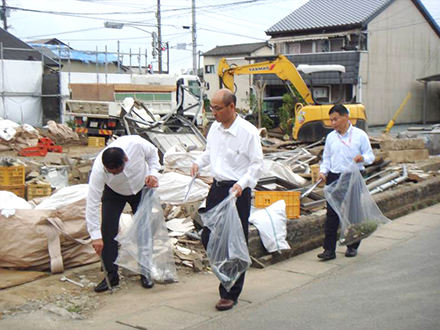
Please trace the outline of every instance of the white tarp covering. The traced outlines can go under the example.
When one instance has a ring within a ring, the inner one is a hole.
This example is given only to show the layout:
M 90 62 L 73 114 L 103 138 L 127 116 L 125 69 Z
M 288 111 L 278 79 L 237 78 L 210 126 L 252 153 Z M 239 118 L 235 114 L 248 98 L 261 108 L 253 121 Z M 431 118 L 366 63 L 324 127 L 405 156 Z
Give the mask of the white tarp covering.
M 42 106 L 41 102 L 42 80 L 43 69 L 41 61 L 28 61 L 6 60 L 0 63 L 0 71 L 1 75 L 0 82 L 0 91 L 7 93 L 13 93 L 18 96 L 5 96 L 0 103 L 0 117 L 11 120 L 20 124 L 28 124 L 37 127 L 42 127 Z M 35 93 L 35 96 L 30 95 Z
M 265 159 L 264 162 L 264 170 L 261 178 L 274 177 L 278 177 L 299 186 L 305 186 L 309 181 L 303 178 L 299 175 L 293 172 L 288 166 L 281 163 Z
M 157 189 L 157 193 L 161 201 L 165 203 L 175 204 L 182 204 L 188 189 L 188 187 L 192 179 L 190 176 L 183 175 L 175 172 L 169 172 L 164 174 L 159 174 L 159 186 Z M 196 179 L 188 197 L 187 202 L 192 202 L 204 200 L 208 194 L 209 190 L 209 186 L 199 179 Z

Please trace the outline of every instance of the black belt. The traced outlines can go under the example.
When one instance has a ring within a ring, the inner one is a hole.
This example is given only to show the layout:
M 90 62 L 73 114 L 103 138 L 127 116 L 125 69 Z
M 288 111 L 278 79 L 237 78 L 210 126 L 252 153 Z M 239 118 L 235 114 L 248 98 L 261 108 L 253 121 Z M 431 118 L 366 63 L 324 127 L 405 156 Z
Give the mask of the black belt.
M 235 183 L 236 185 L 237 181 L 228 180 L 222 181 L 218 181 L 214 179 L 214 184 L 219 187 L 232 187 Z

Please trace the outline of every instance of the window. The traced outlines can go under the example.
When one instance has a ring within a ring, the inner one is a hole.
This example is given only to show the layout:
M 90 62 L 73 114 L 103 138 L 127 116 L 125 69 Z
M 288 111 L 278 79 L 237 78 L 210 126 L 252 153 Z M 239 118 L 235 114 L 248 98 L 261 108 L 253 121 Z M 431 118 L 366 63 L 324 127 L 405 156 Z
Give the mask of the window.
M 317 40 L 316 43 L 316 51 L 317 53 L 324 52 L 329 52 L 329 41 L 327 40 Z
M 312 53 L 313 51 L 313 41 L 305 41 L 301 43 L 301 53 Z
M 296 43 L 287 43 L 286 46 L 288 47 L 286 47 L 288 51 L 286 52 L 289 54 L 298 54 L 300 53 L 301 45 L 299 42 L 294 42 Z
M 335 38 L 330 40 L 330 51 L 334 52 L 336 51 L 340 51 L 344 50 L 341 48 L 344 46 L 344 42 L 342 38 Z
M 206 74 L 210 74 L 215 73 L 215 65 L 205 65 L 205 72 Z

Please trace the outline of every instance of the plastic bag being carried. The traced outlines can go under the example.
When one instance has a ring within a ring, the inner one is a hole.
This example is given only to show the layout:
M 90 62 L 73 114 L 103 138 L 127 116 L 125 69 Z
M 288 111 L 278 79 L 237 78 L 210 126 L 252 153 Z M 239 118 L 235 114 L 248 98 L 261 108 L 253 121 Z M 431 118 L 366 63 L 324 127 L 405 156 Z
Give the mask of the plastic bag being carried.
M 374 201 L 366 186 L 357 166 L 353 163 L 348 167 L 346 171 L 342 172 L 339 179 L 331 184 L 325 186 L 324 192 L 327 201 L 339 216 L 341 227 L 341 232 L 339 240 L 341 245 L 350 245 L 359 241 L 369 236 L 377 229 L 379 225 L 390 222 L 390 220 L 384 216 Z
M 209 261 L 214 273 L 219 279 L 228 293 L 238 279 L 251 265 L 251 261 L 242 226 L 236 206 L 237 197 L 230 195 L 219 204 L 202 215 L 203 224 L 210 229 L 211 233 L 206 251 Z
M 177 282 L 177 274 L 175 266 L 172 245 L 166 226 L 161 205 L 159 200 L 154 190 L 144 188 L 142 192 L 142 197 L 132 222 L 124 232 L 119 233 L 115 239 L 121 244 L 117 259 L 115 264 L 150 278 L 156 282 L 161 283 L 170 283 Z

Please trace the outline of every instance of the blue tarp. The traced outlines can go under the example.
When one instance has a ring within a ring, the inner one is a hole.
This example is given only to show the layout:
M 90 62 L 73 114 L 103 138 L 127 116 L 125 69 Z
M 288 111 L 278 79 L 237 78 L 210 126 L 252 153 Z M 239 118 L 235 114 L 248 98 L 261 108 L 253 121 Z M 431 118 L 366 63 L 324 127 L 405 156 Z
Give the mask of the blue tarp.
M 97 57 L 96 52 L 90 51 L 91 52 L 77 51 L 72 49 L 67 46 L 63 45 L 40 44 L 28 43 L 31 47 L 33 47 L 38 50 L 40 50 L 43 48 L 47 49 L 51 51 L 54 59 L 68 60 L 68 59 L 72 60 L 81 61 L 87 63 L 100 63 L 105 64 L 105 62 L 109 63 L 118 61 L 117 55 L 112 54 L 98 53 Z

